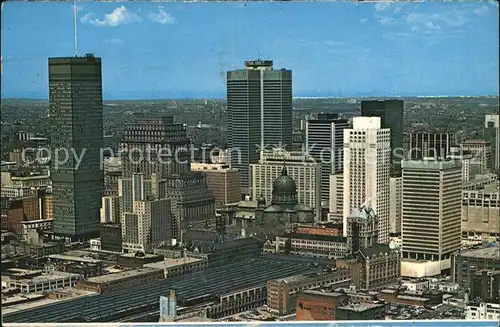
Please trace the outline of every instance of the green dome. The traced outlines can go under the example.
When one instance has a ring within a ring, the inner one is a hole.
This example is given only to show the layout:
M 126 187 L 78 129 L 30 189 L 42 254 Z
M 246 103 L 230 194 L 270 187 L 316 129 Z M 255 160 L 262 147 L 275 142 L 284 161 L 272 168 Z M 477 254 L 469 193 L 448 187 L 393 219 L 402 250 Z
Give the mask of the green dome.
M 287 175 L 287 169 L 284 167 L 281 174 L 274 182 L 272 191 L 273 195 L 295 195 L 297 191 L 296 190 L 296 186 L 295 182 L 291 177 Z

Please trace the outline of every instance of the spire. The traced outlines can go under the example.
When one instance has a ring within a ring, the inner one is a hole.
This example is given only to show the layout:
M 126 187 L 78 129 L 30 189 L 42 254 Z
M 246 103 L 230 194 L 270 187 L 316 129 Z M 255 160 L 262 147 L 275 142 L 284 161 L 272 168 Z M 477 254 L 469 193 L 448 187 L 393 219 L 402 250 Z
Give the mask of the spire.
M 286 163 L 285 164 L 284 162 L 282 171 L 281 175 L 283 176 L 287 176 L 287 172 Z

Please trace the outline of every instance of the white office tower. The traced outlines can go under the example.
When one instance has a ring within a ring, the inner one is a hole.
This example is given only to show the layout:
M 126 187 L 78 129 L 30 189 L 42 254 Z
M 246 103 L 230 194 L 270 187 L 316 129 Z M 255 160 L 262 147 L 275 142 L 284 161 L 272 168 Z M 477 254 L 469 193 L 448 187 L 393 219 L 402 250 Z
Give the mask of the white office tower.
M 353 129 L 344 129 L 344 167 L 343 190 L 343 235 L 347 237 L 347 218 L 354 209 L 360 208 L 363 204 L 368 203 L 378 215 L 378 243 L 389 243 L 389 190 L 391 158 L 390 137 L 390 129 L 381 128 L 381 119 L 377 117 L 353 117 Z
M 447 263 L 455 252 L 460 250 L 461 242 L 461 210 L 462 194 L 461 167 L 459 162 L 451 160 L 424 159 L 419 161 L 403 161 L 402 166 L 403 187 L 402 224 L 402 245 L 403 259 L 439 262 L 443 263 L 431 269 L 427 268 L 427 274 L 433 269 L 433 275 L 440 274 L 441 270 L 449 268 Z
M 402 177 L 390 177 L 390 213 L 389 217 L 390 229 L 390 234 L 393 236 L 400 236 L 401 234 L 402 205 Z

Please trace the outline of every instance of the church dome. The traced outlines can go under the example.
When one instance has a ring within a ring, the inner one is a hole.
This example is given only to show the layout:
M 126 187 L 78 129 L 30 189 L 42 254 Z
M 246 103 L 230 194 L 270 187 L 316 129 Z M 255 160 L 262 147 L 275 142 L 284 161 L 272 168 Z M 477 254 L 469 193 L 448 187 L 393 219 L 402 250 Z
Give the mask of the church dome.
M 295 182 L 287 173 L 287 169 L 284 167 L 280 176 L 274 181 L 273 186 L 273 194 L 279 194 L 283 195 L 288 194 L 295 194 L 296 192 L 296 186 Z
M 288 176 L 286 167 L 283 167 L 281 174 L 273 183 L 272 196 L 272 200 L 273 204 L 282 205 L 291 205 L 293 206 L 297 204 L 297 191 L 295 181 L 289 176 Z

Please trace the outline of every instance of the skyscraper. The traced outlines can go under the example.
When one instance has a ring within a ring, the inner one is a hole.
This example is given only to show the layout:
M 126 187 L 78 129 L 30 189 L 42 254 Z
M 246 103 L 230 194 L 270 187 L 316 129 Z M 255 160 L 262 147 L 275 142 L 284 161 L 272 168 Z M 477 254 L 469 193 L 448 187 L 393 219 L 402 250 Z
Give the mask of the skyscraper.
M 450 259 L 451 255 L 460 249 L 461 243 L 461 218 L 462 184 L 461 179 L 462 173 L 460 163 L 452 160 L 448 161 L 430 159 L 418 161 L 402 161 L 403 190 L 402 207 L 402 244 L 403 258 L 410 259 L 437 261 Z
M 399 148 L 396 153 L 403 153 L 403 144 L 404 110 L 404 100 L 391 99 L 389 100 L 365 100 L 361 101 L 361 116 L 368 117 L 381 117 L 381 128 L 389 128 L 391 131 L 391 162 L 393 171 L 400 171 L 400 158 L 397 158 L 394 151 Z
M 353 129 L 344 129 L 344 148 L 343 211 L 344 237 L 347 233 L 347 218 L 352 211 L 366 204 L 373 208 L 378 218 L 378 243 L 389 243 L 389 192 L 390 170 L 390 129 L 381 127 L 381 119 L 377 117 L 353 117 Z
M 103 145 L 103 117 L 102 92 L 101 59 L 90 54 L 81 57 L 49 58 L 49 100 L 51 124 L 51 172 L 54 207 L 54 235 L 72 240 L 81 240 L 99 236 L 99 231 L 101 196 L 104 188 L 103 173 L 101 169 L 100 152 Z
M 265 148 L 281 146 L 287 149 L 291 148 L 293 139 L 292 128 L 292 71 L 283 69 L 273 70 L 273 61 L 267 60 L 245 61 L 245 69 L 236 70 L 227 72 L 227 108 L 228 130 L 228 146 L 233 149 L 231 159 L 231 166 L 240 170 L 242 178 L 242 187 L 248 189 L 249 185 L 249 164 L 258 163 L 260 151 Z M 234 155 L 239 152 L 240 156 Z
M 334 114 L 319 114 L 317 119 L 307 120 L 305 133 L 306 137 L 306 152 L 319 163 L 321 164 L 321 198 L 324 205 L 328 205 L 329 200 L 330 178 L 330 174 L 336 174 L 343 171 L 343 145 L 344 129 L 349 127 L 348 121 L 343 119 L 338 119 L 338 115 Z
M 500 115 L 485 115 L 485 122 L 484 135 L 486 140 L 490 142 L 491 150 L 492 154 L 490 167 L 496 170 L 498 170 L 500 166 Z
M 450 155 L 451 148 L 455 146 L 455 135 L 450 133 L 426 133 L 418 132 L 418 133 L 409 133 L 409 159 L 421 159 L 425 157 L 446 158 Z

